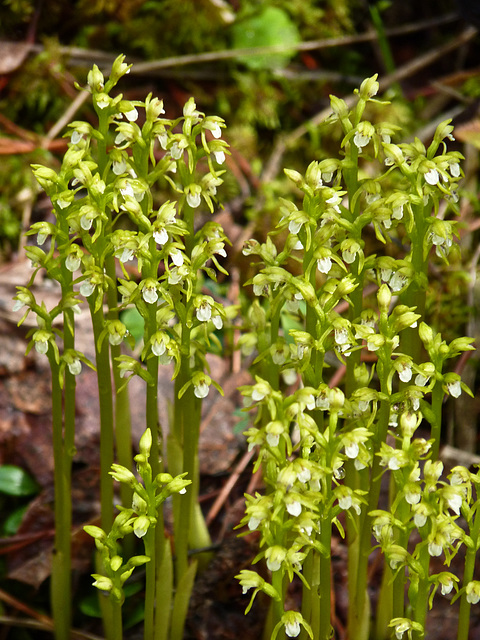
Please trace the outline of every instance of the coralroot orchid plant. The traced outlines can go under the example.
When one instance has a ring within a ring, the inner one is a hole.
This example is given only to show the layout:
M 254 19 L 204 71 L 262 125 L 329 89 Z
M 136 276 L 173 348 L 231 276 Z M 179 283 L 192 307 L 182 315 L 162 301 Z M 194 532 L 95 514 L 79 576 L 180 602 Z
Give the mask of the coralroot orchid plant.
M 331 539 L 334 525 L 348 543 L 349 639 L 424 638 L 427 611 L 438 593 L 461 598 L 458 640 L 468 640 L 469 606 L 480 600 L 480 582 L 473 580 L 480 525 L 478 486 L 480 475 L 458 466 L 445 477 L 438 457 L 443 399 L 469 391 L 446 362 L 473 347 L 467 337 L 448 343 L 424 321 L 430 254 L 446 262 L 455 251 L 455 222 L 438 213 L 441 200 L 454 212 L 462 156 L 446 148 L 454 130 L 447 121 L 439 125 L 430 145 L 391 142 L 400 128 L 389 123 L 373 124 L 364 119 L 365 107 L 376 108 L 377 77 L 362 82 L 353 110 L 333 96 L 330 122 L 344 130 L 340 157 L 311 162 L 304 174 L 285 170 L 302 195 L 301 208 L 286 198 L 279 204 L 283 216 L 264 244 L 249 240 L 243 253 L 256 257 L 258 271 L 252 280 L 254 299 L 243 318 L 242 349 L 258 353 L 252 368 L 255 384 L 241 388 L 248 408 L 255 410 L 247 436 L 249 446 L 259 448 L 256 469 L 262 467 L 266 490 L 246 499 L 246 514 L 240 525 L 259 533 L 258 561 L 265 560 L 269 579 L 249 568 L 237 576 L 245 592 L 253 588 L 249 609 L 259 591 L 272 599 L 263 637 L 331 639 Z M 228 241 L 221 226 L 211 220 L 199 227 L 194 214 L 204 204 L 212 213 L 228 146 L 221 138 L 224 120 L 198 112 L 191 98 L 177 120 L 165 119 L 162 102 L 149 95 L 144 102 L 130 102 L 112 91 L 129 69 L 120 55 L 106 81 L 95 65 L 87 78 L 99 126 L 77 121 L 70 124 L 70 142 L 59 172 L 37 165 L 33 173 L 52 201 L 56 223 L 40 222 L 30 228 L 39 245 L 27 248 L 31 261 L 61 285 L 61 301 L 51 310 L 37 303 L 30 287 L 18 289 L 16 307 L 36 314 L 38 327 L 31 332 L 30 346 L 48 357 L 52 372 L 56 537 L 52 573 L 52 604 L 57 640 L 69 638 L 71 611 L 70 565 L 71 466 L 74 455 L 75 379 L 85 364 L 98 372 L 101 433 L 101 526 L 85 526 L 98 548 L 94 586 L 110 595 L 101 599 L 105 633 L 108 640 L 121 640 L 124 584 L 138 565 L 145 565 L 144 637 L 148 640 L 181 640 L 197 564 L 188 551 L 210 545 L 198 503 L 198 441 L 201 401 L 217 383 L 209 376 L 205 353 L 219 342 L 215 334 L 236 313 L 202 292 L 205 278 L 215 279 Z M 136 374 L 146 387 L 146 429 L 132 461 L 127 380 Z M 158 419 L 159 366 L 172 363 L 175 383 L 172 416 L 167 436 Z M 86 302 L 92 317 L 95 364 L 75 348 L 75 311 Z M 377 547 L 386 558 L 377 614 L 372 614 L 368 593 L 368 560 Z M 134 307 L 144 321 L 143 349 L 138 360 L 125 346 L 132 341 L 120 311 Z M 164 532 L 163 502 L 172 495 L 175 556 Z M 304 585 L 300 609 L 285 608 L 288 586 L 296 579 Z M 448 567 L 462 544 L 467 548 L 463 582 Z M 143 540 L 143 554 L 128 557 L 130 533 Z M 386 475 L 390 483 L 390 503 L 380 501 L 380 485 Z M 114 516 L 114 479 L 120 486 L 120 512 Z M 443 557 L 445 569 L 434 574 L 430 558 Z M 171 190 L 170 200 L 157 201 L 159 191 Z
M 389 123 L 373 124 L 362 118 L 368 103 L 374 103 L 379 86 L 375 76 L 362 82 L 352 111 L 339 98 L 331 97 L 332 115 L 326 124 L 339 124 L 343 132 L 342 157 L 311 162 L 304 175 L 290 169 L 285 172 L 302 194 L 301 208 L 289 200 L 281 200 L 282 219 L 265 243 L 248 242 L 243 253 L 257 257 L 258 272 L 251 281 L 256 299 L 248 317 L 250 332 L 243 335 L 244 344 L 257 349 L 254 385 L 242 389 L 248 405 L 256 410 L 253 426 L 247 432 L 249 447 L 259 447 L 257 467 L 263 466 L 266 494 L 247 497 L 244 525 L 260 534 L 260 551 L 256 560 L 264 559 L 272 577 L 270 583 L 251 569 L 238 574 L 244 591 L 264 592 L 273 600 L 265 637 L 331 638 L 331 528 L 335 527 L 348 542 L 349 639 L 424 638 L 426 615 L 438 590 L 444 595 L 454 590 L 462 600 L 458 639 L 467 640 L 469 605 L 478 600 L 479 583 L 473 580 L 474 557 L 478 546 L 480 475 L 457 466 L 443 479 L 443 465 L 438 459 L 443 399 L 469 391 L 456 374 L 445 370 L 447 360 L 473 348 L 469 338 L 459 338 L 448 344 L 424 320 L 429 261 L 433 251 L 444 262 L 459 248 L 453 241 L 456 223 L 438 215 L 441 200 L 455 212 L 461 155 L 446 149 L 454 128 L 447 122 L 440 123 L 428 149 L 420 142 L 393 144 L 392 139 L 400 128 Z M 374 629 L 368 593 L 368 561 L 372 551 L 372 533 L 386 562 Z M 304 583 L 300 611 L 285 610 L 285 594 L 295 575 Z M 463 584 L 447 569 L 462 543 L 468 548 Z M 390 504 L 380 503 L 380 485 L 385 474 L 390 477 Z M 443 556 L 446 570 L 436 574 L 430 568 L 430 558 Z M 332 365 L 345 371 L 343 388 L 331 373 Z M 417 435 L 419 427 L 431 429 L 429 439 Z M 379 254 L 367 249 L 376 238 Z M 399 257 L 390 248 L 393 242 L 402 249 Z M 465 531 L 457 522 L 461 515 L 468 523 Z

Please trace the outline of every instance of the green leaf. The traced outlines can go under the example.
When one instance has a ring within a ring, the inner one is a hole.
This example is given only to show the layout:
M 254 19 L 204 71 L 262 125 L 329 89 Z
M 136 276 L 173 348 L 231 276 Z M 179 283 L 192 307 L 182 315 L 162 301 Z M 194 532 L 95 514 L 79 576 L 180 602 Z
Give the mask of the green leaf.
M 273 7 L 266 7 L 258 13 L 233 25 L 232 30 L 232 48 L 248 48 L 277 45 L 285 45 L 281 52 L 248 56 L 244 55 L 238 56 L 238 60 L 251 69 L 276 69 L 285 67 L 296 53 L 295 49 L 288 48 L 300 42 L 300 36 L 297 28 L 286 12 L 279 8 Z
M 19 528 L 22 521 L 24 515 L 29 505 L 23 505 L 12 512 L 4 519 L 2 530 L 3 535 L 8 536 L 12 536 L 16 534 Z
M 0 465 L 0 493 L 1 493 L 13 496 L 27 496 L 38 493 L 39 487 L 35 480 L 25 471 L 21 468 L 13 465 Z
M 120 318 L 126 327 L 137 343 L 143 338 L 144 332 L 144 321 L 141 315 L 138 310 L 134 307 L 125 310 L 120 314 Z

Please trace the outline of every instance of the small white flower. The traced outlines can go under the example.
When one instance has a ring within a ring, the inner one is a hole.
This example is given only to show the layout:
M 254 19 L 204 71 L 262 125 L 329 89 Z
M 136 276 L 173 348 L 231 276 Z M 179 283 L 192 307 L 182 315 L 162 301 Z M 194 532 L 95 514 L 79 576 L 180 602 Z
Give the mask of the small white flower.
M 25 304 L 22 300 L 18 299 L 16 300 L 15 300 L 13 305 L 12 307 L 12 311 L 15 312 L 16 312 L 22 309 L 25 305 Z
M 459 163 L 451 163 L 449 167 L 451 175 L 456 178 L 460 177 L 460 167 Z
M 348 332 L 346 328 L 341 328 L 339 329 L 335 329 L 335 343 L 338 345 L 344 345 L 349 344 L 349 337 Z
M 317 267 L 320 272 L 326 274 L 328 274 L 332 266 L 332 261 L 330 257 L 324 257 L 326 258 L 321 258 L 317 260 Z
M 415 526 L 419 529 L 426 525 L 427 519 L 426 515 L 418 512 L 414 514 L 414 522 Z
M 197 398 L 202 399 L 204 398 L 208 395 L 209 391 L 209 386 L 205 380 L 202 380 L 199 384 L 195 385 L 194 386 L 194 394 Z
M 371 140 L 370 136 L 364 135 L 357 131 L 355 134 L 353 141 L 358 150 L 361 151 L 363 147 L 367 146 Z
M 218 330 L 222 329 L 223 325 L 223 321 L 221 316 L 219 315 L 213 315 L 211 319 L 216 329 Z
M 35 350 L 40 354 L 44 355 L 47 353 L 48 349 L 48 340 L 44 339 L 46 340 L 39 340 L 35 341 Z
M 79 290 L 81 295 L 82 295 L 87 298 L 94 292 L 95 288 L 95 284 L 88 280 L 82 282 Z
M 150 525 L 150 521 L 148 517 L 143 514 L 135 519 L 133 527 L 135 536 L 141 538 L 145 536 L 147 532 Z
M 122 158 L 121 161 L 113 161 L 112 166 L 112 170 L 114 174 L 118 176 L 122 175 L 126 171 L 127 165 L 125 158 Z
M 108 107 L 110 103 L 110 99 L 107 94 L 99 94 L 96 101 L 99 108 L 103 110 L 104 108 Z
M 355 253 L 348 250 L 344 250 L 343 252 L 342 250 L 342 257 L 345 263 L 350 264 L 354 262 L 356 258 L 356 254 Z
M 280 438 L 279 434 L 267 433 L 266 438 L 267 443 L 272 447 L 277 447 L 279 443 Z M 287 509 L 288 511 L 288 506 Z
M 401 220 L 403 217 L 403 205 L 399 205 L 401 206 L 397 206 L 392 209 L 392 218 L 396 219 L 397 220 Z
M 256 530 L 262 519 L 254 516 L 252 516 L 249 520 L 247 525 L 250 531 Z M 249 587 L 243 587 L 244 591 L 244 594 Z
M 454 494 L 446 499 L 449 507 L 453 511 L 458 515 L 460 515 L 460 510 L 462 505 L 463 499 L 462 501 L 462 496 L 458 494 Z
M 302 510 L 302 506 L 300 502 L 296 501 L 286 504 L 286 508 L 289 514 L 295 517 L 299 516 Z
M 162 338 L 159 342 L 156 338 L 152 343 L 151 346 L 152 352 L 153 352 L 155 356 L 159 357 L 165 353 L 166 349 L 166 345 Z
M 352 498 L 349 494 L 339 497 L 338 502 L 339 506 L 344 510 L 348 510 L 353 504 Z
M 345 447 L 345 453 L 349 459 L 354 459 L 358 456 L 359 452 L 359 446 L 356 442 L 352 442 Z
M 82 369 L 82 364 L 80 360 L 81 359 L 75 358 L 72 362 L 67 365 L 70 373 L 73 375 L 79 375 Z
M 92 226 L 93 220 L 86 215 L 83 215 L 80 220 L 80 225 L 82 229 L 86 231 L 90 230 Z
M 415 379 L 415 384 L 416 386 L 420 386 L 422 387 L 427 385 L 430 378 L 428 377 L 426 377 L 421 374 L 417 374 L 416 378 Z
M 407 280 L 405 276 L 402 274 L 397 272 L 392 275 L 389 282 L 389 285 L 393 292 L 397 292 L 401 290 L 405 285 Z
M 427 183 L 431 185 L 435 185 L 438 184 L 439 180 L 439 174 L 437 169 L 431 169 L 427 172 L 426 172 L 424 176 Z
M 225 160 L 225 153 L 222 151 L 215 151 L 217 152 L 213 152 L 217 163 L 219 164 L 223 164 Z
M 441 555 L 443 550 L 442 545 L 438 544 L 433 541 L 431 541 L 428 545 L 428 551 L 429 555 L 433 557 L 437 557 Z
M 212 308 L 209 302 L 204 300 L 196 309 L 196 315 L 197 319 L 201 322 L 208 322 L 211 318 L 212 312 Z
M 181 267 L 184 263 L 184 258 L 183 254 L 180 250 L 176 249 L 171 249 L 170 253 L 170 257 L 173 263 L 176 267 Z
M 152 234 L 155 241 L 158 245 L 162 246 L 168 241 L 169 237 L 167 231 L 163 228 L 162 228 Z
M 466 591 L 466 599 L 468 603 L 473 604 L 477 604 L 480 600 L 480 581 L 472 581 L 467 584 Z
M 303 221 L 297 222 L 299 221 L 291 221 L 288 226 L 289 232 L 293 235 L 297 235 L 303 225 Z
M 221 128 L 218 123 L 214 122 L 212 123 L 208 122 L 210 123 L 205 123 L 205 128 L 209 129 L 211 132 L 213 137 L 217 139 L 221 138 L 222 132 Z
M 443 595 L 447 595 L 452 591 L 454 584 L 452 579 L 448 577 L 441 580 L 441 594 Z
M 178 143 L 179 142 L 174 142 L 171 147 L 170 150 L 171 157 L 176 160 L 180 159 L 182 157 L 183 153 L 183 149 L 181 149 Z
M 285 625 L 285 632 L 288 637 L 297 637 L 300 633 L 300 624 L 297 620 L 293 620 L 291 621 L 287 621 Z
M 142 295 L 143 299 L 148 303 L 151 304 L 155 303 L 158 299 L 158 293 L 155 286 L 147 286 L 143 288 Z
M 447 388 L 448 392 L 452 397 L 457 398 L 460 396 L 462 391 L 460 379 L 455 381 L 447 384 Z
M 70 253 L 67 257 L 65 261 L 65 267 L 72 273 L 79 269 L 81 265 L 81 257 L 74 253 Z
M 136 108 L 133 108 L 127 112 L 124 113 L 124 115 L 129 122 L 135 122 L 138 118 L 138 112 Z
M 297 477 L 298 481 L 304 484 L 310 480 L 311 478 L 311 474 L 310 470 L 306 467 L 301 467 L 300 471 L 297 472 Z
M 81 133 L 76 130 L 73 130 L 71 136 L 71 143 L 74 145 L 78 144 L 81 140 L 83 136 L 82 135 Z
M 190 207 L 195 208 L 196 208 L 200 205 L 201 201 L 201 194 L 199 193 L 188 193 L 186 197 L 187 202 Z
M 181 282 L 183 277 L 176 266 L 169 270 L 168 281 L 169 285 L 175 285 Z
M 402 382 L 407 383 L 411 380 L 413 374 L 412 373 L 412 368 L 410 364 L 408 363 L 403 363 L 401 366 L 400 370 L 398 372 L 399 377 Z
M 410 630 L 410 626 L 409 622 L 405 620 L 399 623 L 395 626 L 395 633 L 397 640 L 401 640 L 405 631 L 409 631 Z
M 266 393 L 261 390 L 254 387 L 252 391 L 252 396 L 251 394 L 252 401 L 257 402 L 261 401 L 265 398 L 265 394 Z
M 124 263 L 133 260 L 134 256 L 134 252 L 133 250 L 126 247 L 122 250 L 120 257 L 118 255 L 120 262 Z

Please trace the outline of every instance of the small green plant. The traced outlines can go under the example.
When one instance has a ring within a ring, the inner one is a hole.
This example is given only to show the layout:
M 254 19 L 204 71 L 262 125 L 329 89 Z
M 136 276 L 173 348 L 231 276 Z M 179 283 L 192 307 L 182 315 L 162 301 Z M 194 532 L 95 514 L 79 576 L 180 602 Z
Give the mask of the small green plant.
M 260 551 L 255 561 L 264 559 L 271 574 L 270 583 L 252 570 L 242 570 L 238 577 L 244 590 L 263 591 L 273 599 L 265 637 L 331 638 L 331 538 L 334 525 L 348 542 L 349 638 L 424 637 L 426 614 L 438 589 L 444 595 L 455 589 L 463 600 L 458 639 L 467 640 L 469 605 L 477 600 L 478 583 L 473 580 L 473 561 L 478 545 L 479 475 L 457 466 L 444 480 L 438 456 L 444 396 L 458 397 L 466 388 L 457 374 L 447 371 L 447 361 L 472 348 L 470 338 L 457 338 L 448 344 L 425 321 L 425 299 L 432 251 L 446 263 L 459 248 L 454 244 L 455 221 L 437 216 L 441 200 L 455 210 L 457 184 L 461 176 L 460 153 L 446 150 L 453 129 L 447 121 L 440 124 L 428 149 L 418 140 L 406 145 L 391 142 L 400 127 L 387 123 L 373 124 L 363 118 L 368 103 L 373 108 L 378 87 L 376 77 L 365 80 L 357 93 L 357 104 L 350 110 L 344 101 L 332 96 L 329 123 L 339 123 L 343 131 L 342 157 L 311 162 L 304 175 L 292 170 L 285 171 L 304 197 L 300 207 L 288 200 L 280 201 L 281 220 L 264 244 L 248 241 L 243 253 L 258 257 L 259 272 L 252 278 L 254 301 L 248 315 L 250 331 L 241 338 L 250 350 L 256 345 L 255 384 L 242 389 L 247 406 L 256 410 L 253 426 L 246 433 L 250 447 L 258 447 L 266 488 L 266 495 L 247 496 L 245 526 L 260 533 Z M 386 561 L 378 608 L 373 627 L 367 579 L 372 532 Z M 300 611 L 285 610 L 286 591 L 296 575 L 304 585 Z M 448 568 L 461 543 L 468 549 L 463 586 Z M 385 473 L 390 475 L 390 504 L 380 505 L 380 484 Z M 430 558 L 444 555 L 446 570 L 436 575 L 430 571 Z M 417 437 L 419 425 L 430 427 L 430 438 Z M 381 249 L 378 254 L 368 250 L 373 238 Z M 467 521 L 466 532 L 456 523 L 461 514 Z M 392 247 L 394 240 L 402 253 Z
M 132 467 L 129 401 L 126 382 L 137 374 L 146 384 L 146 433 L 150 434 L 149 459 L 150 486 L 163 482 L 166 464 L 174 484 L 187 474 L 191 487 L 181 498 L 173 488 L 175 571 L 166 545 L 161 504 L 149 493 L 148 514 L 142 513 L 135 522 L 149 517 L 147 580 L 145 638 L 181 638 L 190 591 L 198 562 L 189 558 L 189 549 L 209 547 L 210 541 L 196 498 L 198 491 L 197 453 L 201 404 L 212 386 L 220 388 L 207 373 L 206 353 L 228 316 L 223 306 L 201 291 L 204 279 L 216 279 L 216 270 L 224 271 L 216 256 L 224 256 L 226 239 L 220 225 L 210 221 L 197 229 L 194 215 L 203 200 L 213 213 L 217 187 L 222 183 L 220 165 L 224 162 L 227 145 L 221 138 L 223 120 L 199 113 L 192 98 L 186 103 L 181 119 L 165 120 L 162 101 L 149 95 L 143 103 L 124 100 L 121 94 L 109 95 L 130 68 L 119 56 L 107 81 L 96 65 L 88 75 L 88 86 L 98 119 L 98 127 L 79 121 L 70 124 L 70 143 L 59 172 L 40 165 L 33 166 L 35 177 L 51 199 L 57 223 L 35 223 L 28 232 L 37 236 L 37 245 L 26 250 L 35 267 L 31 282 L 40 268 L 61 285 L 61 298 L 53 310 L 37 303 L 30 287 L 19 288 L 14 308 L 23 308 L 36 315 L 38 327 L 30 332 L 30 346 L 48 357 L 52 372 L 56 536 L 52 580 L 52 602 L 57 638 L 68 638 L 70 626 L 71 463 L 74 455 L 75 413 L 75 379 L 84 364 L 97 369 L 100 407 L 101 503 L 101 537 L 96 529 L 98 574 L 106 573 L 105 580 L 95 579 L 98 587 L 112 584 L 110 600 L 101 599 L 106 637 L 121 638 L 118 609 L 123 579 L 133 566 L 131 560 L 118 566 L 117 541 L 131 526 L 122 518 L 141 493 L 133 482 L 121 482 L 122 514 L 114 520 L 114 498 L 113 477 L 122 480 Z M 174 364 L 175 392 L 172 423 L 167 437 L 159 428 L 158 405 L 158 365 Z M 75 348 L 75 312 L 86 300 L 91 314 L 96 358 L 94 365 Z M 123 342 L 134 344 L 119 312 L 134 308 L 142 318 L 144 329 L 141 362 L 121 350 Z M 136 260 L 138 279 L 131 279 L 124 265 Z M 172 200 L 156 201 L 159 189 L 171 191 Z M 138 467 L 148 493 L 146 474 L 143 461 Z M 56 317 L 63 316 L 63 331 L 53 326 Z M 175 589 L 174 616 L 169 608 Z M 159 603 L 153 620 L 153 602 Z M 136 124 L 141 110 L 143 125 Z
M 425 300 L 431 254 L 447 262 L 456 251 L 454 221 L 437 215 L 442 199 L 455 210 L 461 155 L 446 148 L 453 131 L 448 121 L 440 124 L 428 149 L 418 140 L 406 145 L 391 142 L 399 128 L 389 123 L 374 124 L 364 119 L 365 108 L 383 104 L 375 100 L 378 84 L 375 77 L 363 81 L 352 109 L 333 96 L 331 122 L 343 129 L 342 157 L 311 162 L 305 174 L 285 170 L 303 197 L 301 208 L 287 199 L 280 202 L 282 218 L 265 242 L 248 241 L 243 253 L 259 257 L 259 269 L 251 281 L 255 298 L 244 314 L 241 347 L 258 353 L 252 369 L 256 382 L 242 389 L 246 404 L 257 411 L 246 434 L 250 447 L 258 447 L 267 492 L 246 497 L 246 514 L 241 524 L 261 534 L 257 561 L 265 560 L 270 580 L 249 569 L 238 575 L 243 591 L 263 592 L 272 599 L 264 637 L 331 638 L 331 538 L 334 525 L 348 542 L 349 638 L 423 638 L 427 611 L 436 593 L 456 591 L 461 603 L 458 640 L 467 640 L 470 605 L 480 600 L 480 586 L 472 577 L 479 536 L 478 493 L 480 475 L 456 466 L 445 479 L 438 457 L 444 396 L 469 392 L 458 376 L 448 370 L 448 360 L 472 348 L 470 338 L 456 338 L 448 344 L 425 320 Z M 70 143 L 59 172 L 37 165 L 33 173 L 52 201 L 56 223 L 37 222 L 30 230 L 39 245 L 26 249 L 33 264 L 61 284 L 61 297 L 53 310 L 37 303 L 30 287 L 19 287 L 15 305 L 38 317 L 29 346 L 48 357 L 52 372 L 56 536 L 52 580 L 52 604 L 57 640 L 69 638 L 71 598 L 70 580 L 71 466 L 74 454 L 75 379 L 84 364 L 97 369 L 100 406 L 101 452 L 101 527 L 86 526 L 98 549 L 94 586 L 110 595 L 101 601 L 106 638 L 121 640 L 124 585 L 137 566 L 146 564 L 144 634 L 146 640 L 181 640 L 198 563 L 188 551 L 209 546 L 209 537 L 198 503 L 198 442 L 201 403 L 215 383 L 208 373 L 206 354 L 212 345 L 221 347 L 215 333 L 236 313 L 202 292 L 205 279 L 215 280 L 228 241 L 220 225 L 211 221 L 199 226 L 194 215 L 203 202 L 212 213 L 228 146 L 221 138 L 223 120 L 199 112 L 191 98 L 177 120 L 164 119 L 162 102 L 149 95 L 144 102 L 130 102 L 112 91 L 129 69 L 120 55 L 107 80 L 95 65 L 87 79 L 99 125 L 77 122 L 70 124 Z M 146 429 L 132 460 L 127 381 L 135 374 L 145 382 Z M 158 373 L 160 364 L 172 364 L 175 386 L 169 433 L 158 425 Z M 378 610 L 373 621 L 367 589 L 372 533 L 386 560 Z M 75 348 L 75 310 L 86 301 L 91 312 L 96 355 L 94 364 Z M 120 312 L 133 309 L 143 320 L 143 347 L 139 361 L 126 348 L 132 340 Z M 297 578 L 304 584 L 301 611 L 285 608 L 288 585 Z M 175 556 L 164 533 L 163 504 L 171 495 L 173 504 Z M 463 582 L 447 568 L 462 543 L 467 549 Z M 382 475 L 390 474 L 390 504 L 379 501 Z M 144 541 L 144 554 L 129 553 L 131 532 Z M 431 573 L 430 558 L 444 555 L 446 571 Z M 119 514 L 115 516 L 113 479 L 120 483 Z M 416 435 L 420 425 L 430 425 L 429 439 Z M 136 260 L 136 278 L 124 265 Z M 467 520 L 466 531 L 457 524 L 460 514 Z M 382 251 L 370 252 L 373 237 Z M 159 189 L 172 195 L 159 201 Z M 63 330 L 53 322 L 62 315 Z

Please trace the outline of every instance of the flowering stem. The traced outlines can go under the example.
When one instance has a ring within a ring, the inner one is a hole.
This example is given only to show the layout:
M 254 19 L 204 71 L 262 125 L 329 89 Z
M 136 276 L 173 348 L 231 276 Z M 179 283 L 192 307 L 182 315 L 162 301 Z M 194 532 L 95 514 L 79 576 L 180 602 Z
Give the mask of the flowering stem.
M 114 448 L 113 411 L 111 377 L 108 340 L 104 339 L 100 346 L 99 337 L 103 329 L 104 322 L 102 309 L 94 310 L 94 296 L 90 296 L 89 301 L 92 319 L 95 346 L 100 412 L 100 466 L 101 524 L 103 531 L 109 531 L 113 521 L 113 483 L 109 473 L 114 460 L 113 452 Z
M 55 640 L 67 640 L 70 636 L 71 612 L 71 557 L 70 550 L 71 528 L 71 508 L 70 475 L 63 434 L 62 395 L 60 384 L 60 370 L 51 346 L 49 349 L 48 354 L 52 375 L 52 415 L 54 463 L 55 511 L 55 549 L 52 558 L 51 593 L 51 603 L 55 627 Z
M 425 219 L 424 204 L 412 206 L 414 217 L 414 223 L 411 238 L 411 262 L 412 268 L 415 278 L 410 283 L 402 298 L 402 302 L 409 307 L 415 307 L 415 311 L 424 319 L 425 313 L 426 294 L 424 286 L 421 283 L 422 277 L 427 278 L 428 262 L 424 255 L 425 235 L 427 231 L 427 225 Z M 422 346 L 417 327 L 410 327 L 402 331 L 401 345 L 401 349 L 404 354 L 411 356 L 414 362 L 418 363 L 422 362 Z
M 410 601 L 414 609 L 414 615 L 413 619 L 417 622 L 421 624 L 424 630 L 428 608 L 429 584 L 428 577 L 429 573 L 430 557 L 427 546 L 425 545 L 421 548 L 418 559 L 421 567 L 421 573 L 418 577 L 418 587 L 414 598 L 410 598 Z M 419 639 L 422 637 L 419 632 L 414 630 L 414 635 Z
M 144 537 L 145 553 L 150 559 L 146 566 L 145 602 L 144 609 L 144 639 L 147 640 L 154 638 L 155 621 L 155 597 L 156 575 L 155 569 L 156 565 L 155 532 L 156 527 L 151 525 Z
M 318 630 L 315 637 L 319 640 L 328 640 L 331 636 L 331 583 L 331 557 L 330 553 L 325 554 L 321 553 L 319 556 L 319 612 L 318 627 L 311 627 Z M 327 513 L 320 523 L 320 541 L 323 547 L 329 551 L 331 548 L 331 526 L 332 528 L 330 513 Z M 327 475 L 326 482 L 327 487 L 330 487 L 330 491 L 327 490 L 325 497 L 331 492 L 331 479 Z
M 196 497 L 195 482 L 198 471 L 196 465 L 196 456 L 198 448 L 199 424 L 199 401 L 195 398 L 192 385 L 186 390 L 180 401 L 178 397 L 178 391 L 191 377 L 188 357 L 182 355 L 182 362 L 180 372 L 177 377 L 175 387 L 176 393 L 175 432 L 181 444 L 183 453 L 183 472 L 188 472 L 188 477 L 192 479 L 192 484 L 185 495 L 177 499 L 179 509 L 178 514 L 178 521 L 175 531 L 175 542 L 177 579 L 184 575 L 188 567 L 188 550 L 194 502 Z M 182 334 L 186 334 L 183 339 L 189 344 L 190 338 L 190 330 L 182 326 Z
M 470 542 L 467 546 L 464 571 L 463 580 L 463 587 L 467 586 L 469 582 L 473 580 L 478 543 L 480 532 L 480 518 L 479 503 L 477 499 L 477 503 L 474 505 L 475 513 L 473 520 L 473 525 L 470 530 Z M 461 596 L 459 615 L 459 619 L 457 635 L 457 640 L 468 640 L 470 623 L 470 613 L 471 605 L 467 600 L 465 590 Z
M 439 452 L 441 434 L 442 416 L 442 406 L 444 394 L 441 382 L 437 380 L 432 390 L 432 395 L 431 404 L 434 417 L 431 426 L 431 438 L 433 439 L 432 448 L 432 459 L 437 461 Z

